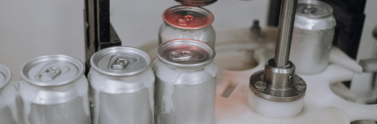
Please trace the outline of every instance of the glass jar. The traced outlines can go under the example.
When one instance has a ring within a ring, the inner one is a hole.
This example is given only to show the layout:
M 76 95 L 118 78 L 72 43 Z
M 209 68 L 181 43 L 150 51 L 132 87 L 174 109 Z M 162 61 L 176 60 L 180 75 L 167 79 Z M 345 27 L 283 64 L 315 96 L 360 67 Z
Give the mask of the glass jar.
M 214 48 L 215 42 L 215 31 L 211 25 L 214 20 L 213 14 L 209 11 L 201 7 L 189 6 L 178 5 L 167 9 L 163 14 L 163 19 L 164 21 L 159 30 L 159 44 L 172 40 L 177 39 L 192 39 L 204 42 Z

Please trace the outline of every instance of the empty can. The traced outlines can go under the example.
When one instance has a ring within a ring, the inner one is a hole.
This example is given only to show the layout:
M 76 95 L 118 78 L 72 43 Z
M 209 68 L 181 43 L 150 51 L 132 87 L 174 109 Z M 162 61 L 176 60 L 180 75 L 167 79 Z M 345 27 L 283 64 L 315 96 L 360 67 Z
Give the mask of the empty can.
M 138 49 L 130 47 L 110 47 L 97 52 L 91 57 L 90 62 L 92 67 L 89 73 L 88 77 L 90 84 L 92 108 L 94 124 L 153 124 L 153 114 L 154 104 L 153 97 L 155 77 L 151 68 L 151 60 L 148 54 Z
M 11 73 L 9 69 L 5 66 L 0 64 L 0 120 L 1 124 L 15 124 L 17 123 L 17 119 L 16 112 L 17 112 L 16 107 L 16 100 L 15 100 L 17 92 L 16 91 L 15 87 L 10 83 Z
M 296 72 L 300 74 L 314 74 L 319 73 L 323 71 L 327 68 L 329 61 L 329 56 L 332 44 L 336 22 L 333 16 L 333 11 L 332 7 L 325 3 L 315 0 L 299 0 L 297 4 L 295 20 L 294 24 L 294 28 L 292 36 L 292 40 L 290 52 L 290 60 L 295 64 L 296 68 Z
M 177 39 L 192 39 L 201 41 L 206 43 L 213 47 L 214 47 L 215 43 L 215 37 L 216 39 L 215 31 L 212 26 L 214 19 L 213 14 L 209 11 L 201 7 L 189 6 L 177 5 L 179 6 L 174 6 L 164 11 L 163 16 L 164 21 L 159 30 L 159 44 L 172 40 Z
M 50 55 L 46 56 L 42 56 L 34 59 L 26 63 L 21 69 L 21 75 L 22 79 L 20 82 L 19 90 L 22 100 L 21 108 L 22 112 L 19 118 L 21 123 L 28 124 L 90 124 L 90 119 L 88 95 L 88 82 L 84 75 L 84 67 L 81 61 L 72 57 L 64 55 Z
M 156 76 L 155 89 L 155 119 L 156 124 L 210 124 L 214 123 L 215 94 L 216 90 L 216 83 L 217 69 L 213 62 L 215 55 L 213 48 L 203 42 L 192 40 L 174 40 L 172 41 L 166 42 L 160 45 L 157 52 L 158 58 L 152 66 Z

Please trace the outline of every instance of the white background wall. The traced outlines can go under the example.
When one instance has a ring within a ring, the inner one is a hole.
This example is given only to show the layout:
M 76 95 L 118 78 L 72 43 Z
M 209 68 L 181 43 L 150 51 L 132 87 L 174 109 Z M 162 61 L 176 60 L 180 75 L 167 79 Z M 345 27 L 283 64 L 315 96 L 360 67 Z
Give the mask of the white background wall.
M 12 81 L 20 80 L 19 73 L 22 65 L 29 60 L 42 55 L 60 54 L 64 54 L 76 57 L 84 61 L 84 0 L 2 0 L 0 3 L 0 63 L 10 68 L 12 72 Z

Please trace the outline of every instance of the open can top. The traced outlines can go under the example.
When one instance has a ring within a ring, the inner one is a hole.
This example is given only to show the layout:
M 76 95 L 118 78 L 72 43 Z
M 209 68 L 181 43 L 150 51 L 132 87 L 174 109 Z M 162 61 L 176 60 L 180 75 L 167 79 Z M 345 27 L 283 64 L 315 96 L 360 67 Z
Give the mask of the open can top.
M 32 84 L 39 86 L 58 86 L 67 84 L 72 82 L 76 80 L 83 75 L 84 69 L 83 63 L 79 60 L 76 58 L 70 56 L 62 55 L 49 55 L 45 56 L 42 56 L 34 59 L 26 63 L 21 69 L 21 77 L 26 81 Z
M 148 54 L 141 50 L 135 48 L 129 47 L 111 47 L 99 51 L 92 56 L 90 60 L 90 61 L 92 68 L 101 73 L 106 75 L 115 76 L 129 76 L 133 75 L 138 74 L 145 71 L 150 66 L 151 60 Z
M 302 16 L 310 18 L 322 18 L 330 16 L 333 14 L 333 10 L 331 6 L 323 2 L 315 0 L 299 0 L 297 4 L 296 10 L 296 14 Z
M 218 0 L 174 0 L 176 1 L 182 4 L 182 5 L 193 6 L 204 6 L 212 4 L 216 2 Z
M 157 53 L 159 59 L 168 64 L 171 65 L 182 67 L 189 67 L 202 66 L 208 64 L 212 62 L 215 56 L 215 52 L 214 49 L 207 44 L 200 41 L 188 39 L 175 39 L 177 40 L 172 40 L 164 43 L 159 46 Z
M 206 9 L 199 7 L 194 6 L 190 6 L 178 5 L 179 6 L 174 6 L 165 10 L 163 14 L 163 18 L 164 22 L 174 27 L 182 29 L 198 29 L 206 27 L 212 24 L 214 20 L 214 17 L 212 13 Z
M 6 66 L 0 64 L 0 89 L 4 87 L 10 80 L 11 76 L 11 72 L 10 71 Z

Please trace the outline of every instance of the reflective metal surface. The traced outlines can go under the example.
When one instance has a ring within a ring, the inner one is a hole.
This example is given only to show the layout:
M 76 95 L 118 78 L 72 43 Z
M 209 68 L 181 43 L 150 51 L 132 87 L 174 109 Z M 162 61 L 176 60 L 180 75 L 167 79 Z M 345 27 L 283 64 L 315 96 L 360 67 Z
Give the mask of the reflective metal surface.
M 278 38 L 276 44 L 275 55 L 274 60 L 278 67 L 284 67 L 286 66 L 288 62 L 291 44 L 292 34 L 294 21 L 295 19 L 295 13 L 294 13 L 296 9 L 297 0 L 283 0 L 281 6 L 280 17 L 279 21 Z
M 278 102 L 286 102 L 295 101 L 300 99 L 305 96 L 306 86 L 306 84 L 304 80 L 298 76 L 294 74 L 294 69 L 295 69 L 294 65 L 290 62 L 289 61 L 289 66 L 286 68 L 276 68 L 276 65 L 273 60 L 269 60 L 268 64 L 265 67 L 264 73 L 263 71 L 261 71 L 257 72 L 250 77 L 250 88 L 255 94 L 256 95 L 265 99 Z
M 178 66 L 183 67 L 192 67 L 203 66 L 212 63 L 215 56 L 215 52 L 213 48 L 206 44 L 200 41 L 193 40 L 177 39 L 179 40 L 174 40 L 167 42 L 164 43 L 160 45 L 157 51 L 157 55 L 160 60 L 170 65 Z
M 45 56 L 39 57 L 28 62 L 21 68 L 21 75 L 23 79 L 20 83 L 19 91 L 22 99 L 19 103 L 22 107 L 18 117 L 21 124 L 41 124 L 45 123 L 64 124 L 68 123 L 75 124 L 89 124 L 90 122 L 88 94 L 88 82 L 84 75 L 84 68 L 82 63 L 77 59 L 69 56 L 61 55 L 51 55 L 49 56 Z
M 160 45 L 158 52 L 158 59 L 154 62 L 153 69 L 156 75 L 155 90 L 155 120 L 156 124 L 177 124 L 181 123 L 198 124 L 210 124 L 214 123 L 215 94 L 216 90 L 216 85 L 217 67 L 212 63 L 215 53 L 207 44 L 197 41 L 181 40 L 165 42 L 164 44 Z M 168 54 L 175 50 L 185 50 L 185 48 L 192 48 L 185 51 L 201 51 L 193 54 L 181 54 L 174 57 L 184 57 L 181 59 L 176 61 L 172 60 L 167 60 L 167 56 L 163 56 L 164 54 Z M 201 58 L 198 61 L 196 57 Z M 184 48 L 182 49 L 176 49 L 178 48 Z
M 91 57 L 92 68 L 89 73 L 88 77 L 91 88 L 92 118 L 94 124 L 122 124 L 126 122 L 129 124 L 149 124 L 153 123 L 153 114 L 154 106 L 153 95 L 155 78 L 150 66 L 151 62 L 148 54 L 138 49 L 130 47 L 111 47 L 99 51 Z
M 214 30 L 211 24 L 213 23 L 214 17 L 212 13 L 204 8 L 191 6 L 174 6 L 164 11 L 163 16 L 164 21 L 159 30 L 159 44 L 172 40 L 177 39 L 192 39 L 201 41 L 207 43 L 214 48 L 216 35 Z
M 323 71 L 327 68 L 329 61 L 329 57 L 335 30 L 335 19 L 332 14 L 332 10 L 331 6 L 321 2 L 317 1 L 300 0 L 298 3 L 298 7 L 296 13 L 295 25 L 292 38 L 292 46 L 290 56 L 290 60 L 297 66 L 296 72 L 302 74 L 315 74 Z
M 57 86 L 67 84 L 73 82 L 73 81 L 78 79 L 84 71 L 84 68 L 81 61 L 75 58 L 69 56 L 63 55 L 51 55 L 47 56 L 42 56 L 34 59 L 26 63 L 21 70 L 21 77 L 26 81 L 35 85 L 40 86 Z
M 129 76 L 133 75 L 138 74 L 148 69 L 151 62 L 149 55 L 142 51 L 138 49 L 130 47 L 110 47 L 112 48 L 107 48 L 99 51 L 92 56 L 91 61 L 92 68 L 99 72 L 106 75 L 117 76 Z

